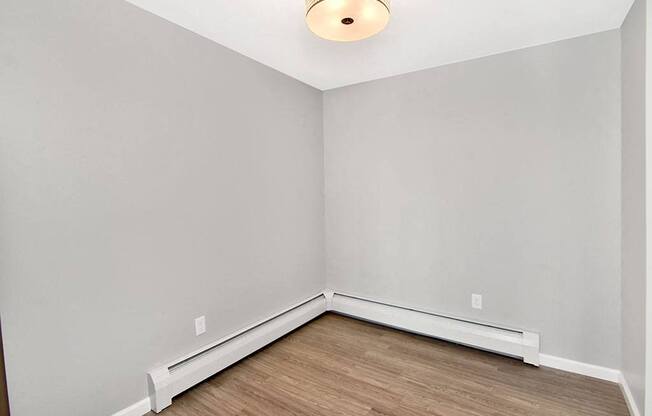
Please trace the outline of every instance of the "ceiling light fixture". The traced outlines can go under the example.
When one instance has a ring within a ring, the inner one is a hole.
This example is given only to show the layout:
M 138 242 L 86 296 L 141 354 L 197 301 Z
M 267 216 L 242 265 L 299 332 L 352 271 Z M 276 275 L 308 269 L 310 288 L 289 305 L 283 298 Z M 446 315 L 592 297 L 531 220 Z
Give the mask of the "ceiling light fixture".
M 306 21 L 310 30 L 318 36 L 328 40 L 339 41 L 355 41 L 367 38 L 383 30 L 390 18 L 390 0 L 306 0 Z

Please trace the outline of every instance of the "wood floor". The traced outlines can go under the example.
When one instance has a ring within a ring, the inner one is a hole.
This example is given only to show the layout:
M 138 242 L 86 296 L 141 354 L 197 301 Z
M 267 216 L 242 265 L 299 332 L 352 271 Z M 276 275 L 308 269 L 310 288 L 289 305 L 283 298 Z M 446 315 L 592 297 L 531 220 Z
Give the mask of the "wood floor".
M 629 414 L 618 385 L 551 369 L 529 367 L 519 361 L 334 315 L 328 313 L 261 351 L 176 398 L 172 406 L 160 414 L 167 416 L 192 416 L 225 415 L 249 416 L 284 415 L 407 416 L 434 415 L 445 416 L 580 415 L 593 416 Z

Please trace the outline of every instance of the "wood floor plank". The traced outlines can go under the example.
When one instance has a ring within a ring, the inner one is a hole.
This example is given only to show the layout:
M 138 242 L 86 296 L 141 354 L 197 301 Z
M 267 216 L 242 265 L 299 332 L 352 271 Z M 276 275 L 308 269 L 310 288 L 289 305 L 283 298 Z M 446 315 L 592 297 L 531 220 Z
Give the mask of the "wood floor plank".
M 617 384 L 546 368 L 535 368 L 513 359 L 441 341 L 407 333 L 328 313 L 176 398 L 172 406 L 161 413 L 165 416 L 283 416 L 287 415 L 340 416 L 629 416 L 627 407 Z

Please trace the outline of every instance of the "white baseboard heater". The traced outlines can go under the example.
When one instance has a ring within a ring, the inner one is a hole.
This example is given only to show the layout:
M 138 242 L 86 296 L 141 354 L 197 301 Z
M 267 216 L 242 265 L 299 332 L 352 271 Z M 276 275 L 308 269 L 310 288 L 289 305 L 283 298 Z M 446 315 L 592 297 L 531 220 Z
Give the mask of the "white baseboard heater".
M 444 316 L 354 296 L 326 291 L 291 307 L 263 321 L 259 322 L 172 362 L 159 367 L 148 373 L 149 392 L 152 410 L 157 413 L 171 405 L 173 397 L 219 372 L 306 323 L 328 311 L 431 337 L 437 338 L 510 356 L 522 358 L 525 363 L 539 366 L 539 335 L 531 332 L 497 327 Z
M 157 413 L 170 406 L 173 397 L 226 368 L 322 314 L 326 311 L 326 300 L 324 294 L 320 294 L 283 311 L 263 321 L 259 322 L 175 361 L 154 369 L 148 374 L 149 392 L 153 412 Z
M 327 309 L 337 313 L 422 335 L 441 339 L 514 357 L 522 358 L 524 362 L 539 367 L 539 334 L 520 330 L 502 328 L 444 316 L 345 294 L 325 292 L 327 300 Z

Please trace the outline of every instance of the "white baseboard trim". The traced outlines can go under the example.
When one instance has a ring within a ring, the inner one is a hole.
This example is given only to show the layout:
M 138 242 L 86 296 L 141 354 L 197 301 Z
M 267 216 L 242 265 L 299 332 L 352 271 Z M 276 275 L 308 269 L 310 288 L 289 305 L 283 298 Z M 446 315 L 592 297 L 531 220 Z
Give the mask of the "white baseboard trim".
M 540 362 L 542 366 L 548 367 L 582 375 L 616 383 L 620 383 L 620 370 L 594 365 L 545 354 L 540 354 Z
M 221 371 L 324 313 L 326 309 L 326 299 L 324 294 L 319 294 L 280 312 L 264 320 L 252 325 L 176 360 L 156 368 L 148 373 L 149 388 L 151 400 L 151 410 L 157 413 L 171 405 L 173 397 Z
M 327 308 L 337 313 L 395 328 L 419 334 L 449 341 L 510 356 L 522 358 L 524 362 L 535 366 L 539 366 L 539 335 L 535 333 L 526 331 L 499 327 L 435 314 L 402 306 L 394 305 L 370 299 L 334 292 L 324 292 L 327 299 Z
M 619 383 L 626 402 L 631 416 L 643 416 L 635 401 L 632 393 L 628 383 L 626 379 L 622 373 L 620 373 Z
M 147 414 L 151 409 L 151 405 L 149 397 L 148 397 L 128 407 L 113 414 L 112 416 L 143 416 Z

